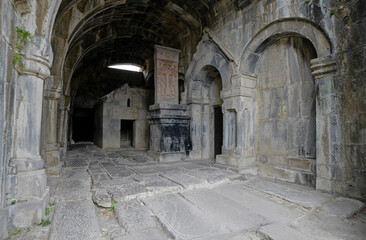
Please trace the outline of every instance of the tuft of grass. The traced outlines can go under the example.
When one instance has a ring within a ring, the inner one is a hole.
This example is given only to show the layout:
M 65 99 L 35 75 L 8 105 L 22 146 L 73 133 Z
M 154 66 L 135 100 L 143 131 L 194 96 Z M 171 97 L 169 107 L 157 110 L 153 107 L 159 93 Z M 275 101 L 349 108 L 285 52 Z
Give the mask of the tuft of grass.
M 30 232 L 31 230 L 31 228 L 29 227 L 27 227 L 27 232 Z
M 21 231 L 21 229 L 18 229 L 12 232 L 12 234 L 13 236 L 19 234 Z
M 113 211 L 114 211 L 115 207 L 115 202 L 113 201 L 112 200 L 110 210 Z
M 310 0 L 305 0 L 304 4 L 309 4 L 310 2 Z
M 13 206 L 16 202 L 16 200 L 12 200 L 11 203 Z
M 56 205 L 56 202 L 54 200 L 52 203 L 49 203 L 50 208 L 51 207 Z
M 51 222 L 49 218 L 45 220 L 45 219 L 42 218 L 41 221 L 42 222 L 38 224 L 43 226 L 41 227 L 43 227 L 47 226 L 51 224 Z
M 335 10 L 333 9 L 334 10 L 330 10 L 330 16 L 333 16 L 335 14 Z
M 45 214 L 47 217 L 50 213 L 50 208 L 46 208 L 45 213 Z

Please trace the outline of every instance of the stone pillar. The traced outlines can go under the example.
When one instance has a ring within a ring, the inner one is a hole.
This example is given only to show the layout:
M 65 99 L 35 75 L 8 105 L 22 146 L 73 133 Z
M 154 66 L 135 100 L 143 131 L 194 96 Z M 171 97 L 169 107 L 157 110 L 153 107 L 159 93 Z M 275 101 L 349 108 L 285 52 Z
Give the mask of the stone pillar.
M 61 94 L 58 89 L 52 89 L 46 91 L 44 99 L 44 108 L 45 112 L 44 131 L 44 157 L 46 170 L 48 174 L 59 174 L 60 166 L 60 157 L 59 146 L 57 137 L 58 119 L 58 101 L 60 100 Z
M 334 147 L 340 139 L 336 139 L 336 135 L 341 136 L 336 132 L 340 129 L 332 121 L 337 118 L 336 114 L 333 111 L 333 99 L 334 79 L 336 72 L 336 63 L 332 56 L 327 57 L 319 58 L 311 60 L 311 67 L 313 71 L 312 73 L 315 79 L 318 92 L 316 99 L 316 188 L 322 190 L 333 192 L 335 188 L 334 170 L 335 164 L 331 161 L 336 157 L 331 155 L 334 153 Z
M 189 118 L 186 114 L 186 106 L 180 105 L 178 103 L 178 67 L 180 50 L 173 49 L 156 45 L 154 62 L 155 66 L 155 104 L 149 108 L 150 112 L 149 120 L 150 128 L 150 151 L 147 153 L 157 161 L 175 161 L 180 160 L 185 157 L 185 152 L 189 142 Z
M 216 161 L 219 163 L 231 166 L 239 170 L 254 168 L 256 159 L 254 149 L 254 138 L 255 116 L 255 103 L 254 98 L 257 79 L 255 76 L 242 74 L 238 74 L 231 77 L 232 84 L 230 89 L 224 90 L 221 91 L 221 97 L 224 101 L 222 107 L 224 117 L 223 122 L 224 128 L 223 145 L 222 154 L 216 157 Z
M 10 163 L 8 179 L 7 201 L 10 206 L 10 220 L 13 228 L 24 228 L 40 222 L 49 200 L 49 187 L 46 186 L 47 178 L 44 166 L 44 162 L 40 154 L 41 126 L 42 112 L 43 90 L 44 81 L 50 74 L 48 61 L 38 55 L 33 55 L 24 57 L 24 70 L 17 69 L 19 73 L 15 81 L 16 87 L 14 109 L 14 134 L 12 156 Z M 16 200 L 16 204 L 10 205 L 11 200 Z M 35 45 L 38 44 L 45 44 L 39 40 Z
M 191 113 L 190 129 L 191 143 L 192 148 L 190 152 L 190 159 L 193 160 L 199 160 L 203 158 L 202 155 L 202 148 L 201 144 L 202 140 L 202 130 L 201 126 L 202 116 L 202 103 L 193 102 L 188 105 L 188 112 Z
M 60 146 L 60 156 L 64 155 L 67 151 L 68 139 L 68 126 L 70 111 L 70 97 L 62 95 L 61 97 L 60 106 L 60 114 L 58 125 L 58 142 Z
M 191 95 L 186 98 L 187 107 L 187 111 L 188 111 L 191 117 L 190 124 L 190 135 L 191 139 L 190 140 L 191 148 L 189 152 L 189 158 L 192 160 L 199 160 L 203 159 L 202 152 L 203 152 L 202 145 L 202 130 L 203 132 L 202 125 L 203 104 L 202 87 L 202 82 L 198 79 L 191 79 L 187 81 L 191 90 Z

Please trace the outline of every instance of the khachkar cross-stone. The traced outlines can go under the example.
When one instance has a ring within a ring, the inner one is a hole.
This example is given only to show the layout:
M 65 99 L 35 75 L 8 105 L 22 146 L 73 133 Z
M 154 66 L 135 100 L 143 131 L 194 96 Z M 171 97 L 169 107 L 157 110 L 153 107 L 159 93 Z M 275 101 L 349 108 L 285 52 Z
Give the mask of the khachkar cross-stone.
M 155 104 L 165 103 L 172 104 L 178 104 L 178 67 L 180 50 L 170 48 L 162 46 L 155 45 L 155 92 Z

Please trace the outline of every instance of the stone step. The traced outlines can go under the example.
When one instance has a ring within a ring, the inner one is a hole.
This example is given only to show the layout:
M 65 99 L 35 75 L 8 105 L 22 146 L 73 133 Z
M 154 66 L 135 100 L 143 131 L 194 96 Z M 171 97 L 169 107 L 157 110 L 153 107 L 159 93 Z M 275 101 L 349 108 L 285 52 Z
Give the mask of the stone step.
M 275 179 L 288 182 L 295 183 L 308 186 L 315 187 L 316 180 L 316 176 L 314 172 L 305 170 L 297 169 L 286 167 L 279 167 L 275 166 L 261 165 L 258 170 L 259 175 L 263 177 L 266 177 Z

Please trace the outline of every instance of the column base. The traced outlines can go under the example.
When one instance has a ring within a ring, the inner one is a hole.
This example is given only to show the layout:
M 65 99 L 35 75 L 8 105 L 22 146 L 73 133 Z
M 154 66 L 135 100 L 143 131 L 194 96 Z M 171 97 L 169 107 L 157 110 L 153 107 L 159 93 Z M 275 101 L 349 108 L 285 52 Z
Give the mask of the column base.
M 167 162 L 180 161 L 186 159 L 186 150 L 189 149 L 190 142 L 189 131 L 189 125 L 190 117 L 186 115 L 186 108 L 187 107 L 175 104 L 157 104 L 150 107 L 149 126 L 150 124 L 150 150 L 148 151 L 148 155 L 158 162 Z
M 18 202 L 10 207 L 9 210 L 12 228 L 15 229 L 30 227 L 30 226 L 38 224 L 41 222 L 41 219 L 46 217 L 44 214 L 46 208 L 47 208 L 49 201 L 49 197 L 50 191 L 48 186 L 44 192 L 41 198 L 29 200 L 24 202 Z
M 184 152 L 157 152 L 148 150 L 147 154 L 156 161 L 159 162 L 173 162 L 185 160 L 186 156 L 186 153 Z
M 53 166 L 57 166 L 59 164 L 60 160 L 60 153 L 58 149 L 58 147 L 54 147 L 50 148 L 46 148 L 45 151 L 45 167 L 48 168 Z
M 8 217 L 9 213 L 7 208 L 5 209 L 1 209 L 0 212 L 0 239 L 5 239 L 7 237 L 8 231 Z
M 216 156 L 216 161 L 217 163 L 229 166 L 237 170 L 238 171 L 242 171 L 246 169 L 251 169 L 256 167 L 256 157 L 247 157 L 233 156 L 221 154 Z
M 46 167 L 46 172 L 47 176 L 52 175 L 59 175 L 62 168 L 63 163 L 59 162 L 57 165 L 53 166 Z

